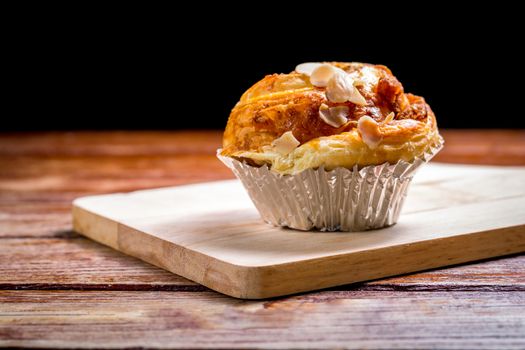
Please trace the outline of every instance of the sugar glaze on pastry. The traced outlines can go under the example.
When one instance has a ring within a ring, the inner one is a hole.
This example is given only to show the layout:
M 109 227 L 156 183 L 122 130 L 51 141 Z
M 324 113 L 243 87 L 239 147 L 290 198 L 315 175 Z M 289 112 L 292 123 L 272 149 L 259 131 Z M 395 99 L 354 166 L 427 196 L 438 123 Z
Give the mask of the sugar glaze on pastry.
M 223 138 L 222 155 L 244 160 L 254 165 L 268 164 L 273 171 L 284 174 L 296 174 L 306 169 L 323 167 L 328 170 L 340 167 L 378 165 L 387 162 L 393 164 L 400 160 L 411 161 L 428 151 L 441 140 L 434 114 L 423 98 L 404 92 L 402 85 L 386 66 L 360 63 L 329 62 L 300 64 L 293 73 L 268 75 L 246 91 L 231 112 Z

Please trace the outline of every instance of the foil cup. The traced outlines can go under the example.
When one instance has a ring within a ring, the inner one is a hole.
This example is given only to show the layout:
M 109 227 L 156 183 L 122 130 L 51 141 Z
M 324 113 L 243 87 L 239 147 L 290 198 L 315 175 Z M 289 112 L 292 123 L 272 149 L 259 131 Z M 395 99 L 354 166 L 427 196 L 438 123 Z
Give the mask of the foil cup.
M 301 230 L 340 231 L 359 231 L 382 228 L 395 224 L 398 220 L 409 185 L 417 169 L 423 164 L 427 162 L 441 149 L 443 144 L 442 140 L 422 156 L 411 162 L 400 161 L 395 164 L 385 164 L 362 167 L 338 168 L 328 171 L 323 168 L 309 169 L 293 175 L 284 175 L 271 171 L 267 165 L 256 167 L 233 158 L 220 155 L 220 149 L 216 155 L 239 178 L 259 212 L 263 220 L 269 224 Z

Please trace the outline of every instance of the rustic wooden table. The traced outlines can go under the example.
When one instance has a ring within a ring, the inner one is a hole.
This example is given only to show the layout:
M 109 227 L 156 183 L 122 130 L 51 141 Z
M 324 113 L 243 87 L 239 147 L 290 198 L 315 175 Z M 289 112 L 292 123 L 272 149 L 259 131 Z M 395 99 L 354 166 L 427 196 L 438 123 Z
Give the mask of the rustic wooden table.
M 132 190 L 233 178 L 231 172 L 215 159 L 215 149 L 220 145 L 220 132 L 87 132 L 0 134 L 0 346 L 38 347 L 244 348 L 521 348 L 525 348 L 525 255 L 506 257 L 482 262 L 264 301 L 246 301 L 230 298 L 79 236 L 71 230 L 70 204 L 75 197 L 98 193 Z M 525 131 L 450 131 L 443 131 L 447 144 L 436 160 L 445 162 L 512 165 L 525 165 Z

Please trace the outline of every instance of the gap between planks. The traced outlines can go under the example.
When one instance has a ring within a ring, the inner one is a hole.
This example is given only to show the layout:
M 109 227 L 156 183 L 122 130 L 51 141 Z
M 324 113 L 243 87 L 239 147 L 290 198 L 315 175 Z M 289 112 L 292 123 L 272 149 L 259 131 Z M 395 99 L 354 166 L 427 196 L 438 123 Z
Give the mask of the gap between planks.
M 0 290 L 60 291 L 70 290 L 71 291 L 116 291 L 137 292 L 152 291 L 175 292 L 202 292 L 213 291 L 210 289 L 200 285 L 161 285 L 139 284 L 63 284 L 41 283 L 13 284 L 5 283 L 0 285 Z M 455 292 L 525 292 L 525 286 L 474 285 L 467 286 L 463 285 L 452 285 L 400 284 L 377 284 L 358 283 L 341 286 L 318 290 L 317 292 L 330 291 L 380 291 L 403 292 L 444 292 L 448 291 Z M 310 293 L 312 292 L 303 292 L 290 295 L 301 295 Z

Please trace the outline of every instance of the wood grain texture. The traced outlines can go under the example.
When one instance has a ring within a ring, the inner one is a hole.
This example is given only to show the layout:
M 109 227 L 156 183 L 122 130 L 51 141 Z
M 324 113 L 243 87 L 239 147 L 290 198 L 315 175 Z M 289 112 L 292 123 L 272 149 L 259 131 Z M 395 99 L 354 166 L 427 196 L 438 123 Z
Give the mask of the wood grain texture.
M 123 132 L 95 133 L 83 132 L 79 133 L 46 133 L 0 134 L 0 221 L 0 237 L 53 237 L 71 229 L 70 213 L 72 200 L 82 195 L 168 186 L 232 178 L 234 174 L 215 158 L 215 151 L 220 145 L 220 132 Z
M 68 239 L 55 238 L 49 239 L 31 239 L 19 238 L 2 240 L 0 254 L 0 289 L 4 289 L 107 290 L 162 290 L 166 291 L 193 290 L 204 291 L 208 289 L 182 277 L 153 266 L 97 243 L 72 234 Z M 525 254 L 513 257 L 492 259 L 474 264 L 468 264 L 350 285 L 334 287 L 335 290 L 400 291 L 525 291 Z
M 264 302 L 242 301 L 211 292 L 185 292 L 41 291 L 0 291 L 0 346 L 58 347 L 81 347 L 212 348 L 270 348 L 277 349 L 294 348 L 398 349 L 417 348 L 462 349 L 522 349 L 525 341 L 525 293 L 417 292 L 326 291 Z
M 143 263 L 138 260 L 96 243 L 77 236 L 75 238 L 63 239 L 57 238 L 47 239 L 1 239 L 0 262 L 0 289 L 90 289 L 153 290 L 157 289 L 170 290 L 185 290 L 192 289 L 205 290 L 201 288 L 194 288 L 196 284 L 176 275 Z
M 231 172 L 215 159 L 214 152 L 220 145 L 220 131 L 200 132 L 69 132 L 0 134 L 0 276 L 4 299 L 0 306 L 0 344 L 52 347 L 52 344 L 73 347 L 87 346 L 112 347 L 136 346 L 157 347 L 239 347 L 308 348 L 358 347 L 381 348 L 524 348 L 525 341 L 511 332 L 523 335 L 523 311 L 524 255 L 498 259 L 342 287 L 335 291 L 321 292 L 263 302 L 245 302 L 225 297 L 213 292 L 180 292 L 178 283 L 193 283 L 79 237 L 71 232 L 70 203 L 74 198 L 85 195 L 150 188 L 233 178 Z M 525 165 L 525 130 L 441 130 L 447 144 L 434 160 L 442 162 L 501 165 Z M 218 322 L 219 337 L 208 339 L 209 331 L 199 332 L 193 343 L 189 339 L 197 326 L 187 320 L 206 318 L 205 311 L 214 301 L 225 309 Z M 334 302 L 326 293 L 348 296 L 343 312 L 329 306 Z M 253 317 L 236 311 L 237 302 L 272 313 L 256 313 Z M 7 303 L 23 307 L 22 314 L 4 313 Z M 316 311 L 307 315 L 301 307 L 300 297 L 306 305 L 315 304 Z M 62 309 L 62 315 L 87 315 L 83 321 L 59 317 Z M 139 326 L 128 318 L 131 311 L 142 318 Z M 167 292 L 141 291 L 149 288 L 158 289 L 166 288 Z M 376 297 L 357 297 L 358 293 L 371 293 Z M 382 308 L 386 299 L 392 305 L 390 309 Z M 90 288 L 118 291 L 81 291 Z M 88 332 L 77 326 L 78 321 L 87 326 Z M 50 289 L 9 291 L 17 288 Z M 380 329 L 377 322 L 389 325 Z M 74 289 L 60 292 L 51 289 Z M 123 292 L 127 287 L 135 292 Z M 360 318 L 353 317 L 359 311 Z
M 441 132 L 445 139 L 446 146 L 433 160 L 440 162 L 477 164 L 496 165 L 525 165 L 525 130 L 509 130 L 505 131 L 485 130 L 443 130 Z

